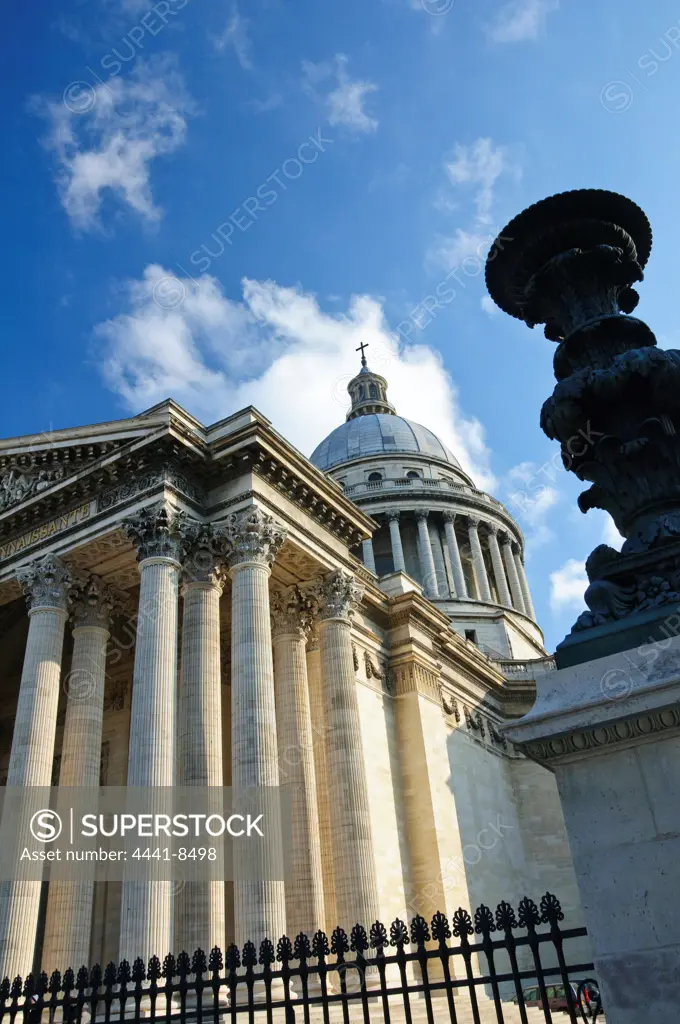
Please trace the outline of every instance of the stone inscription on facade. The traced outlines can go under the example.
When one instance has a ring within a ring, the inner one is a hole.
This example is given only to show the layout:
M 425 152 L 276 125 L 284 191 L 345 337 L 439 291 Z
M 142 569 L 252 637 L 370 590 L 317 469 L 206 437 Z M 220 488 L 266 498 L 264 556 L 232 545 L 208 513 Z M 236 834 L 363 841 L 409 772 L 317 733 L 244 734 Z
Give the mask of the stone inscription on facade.
M 0 560 L 7 558 L 39 542 L 49 538 L 67 528 L 78 524 L 91 517 L 97 504 L 93 501 L 87 503 L 48 522 L 37 527 L 23 535 L 0 545 Z

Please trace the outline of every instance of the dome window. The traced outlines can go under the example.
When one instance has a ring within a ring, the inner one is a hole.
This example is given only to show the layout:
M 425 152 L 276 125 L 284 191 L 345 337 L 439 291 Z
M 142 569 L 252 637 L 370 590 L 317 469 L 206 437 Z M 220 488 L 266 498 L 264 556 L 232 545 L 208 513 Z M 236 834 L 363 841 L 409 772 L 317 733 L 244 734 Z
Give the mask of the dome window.
M 420 479 L 420 475 L 417 471 L 411 470 L 406 473 L 406 478 L 409 479 Z
M 384 476 L 379 472 L 373 472 L 368 475 L 368 482 L 375 482 L 382 481 Z
M 377 386 L 374 382 L 369 385 L 369 392 L 370 398 L 377 399 L 379 398 L 379 394 Z

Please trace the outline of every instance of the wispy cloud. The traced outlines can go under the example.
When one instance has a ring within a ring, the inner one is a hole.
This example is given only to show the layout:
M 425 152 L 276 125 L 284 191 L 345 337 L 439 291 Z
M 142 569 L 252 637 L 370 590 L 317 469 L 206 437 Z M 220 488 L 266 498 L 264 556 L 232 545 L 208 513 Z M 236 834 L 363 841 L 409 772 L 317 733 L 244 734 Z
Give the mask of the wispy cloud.
M 329 125 L 342 126 L 358 133 L 369 133 L 375 131 L 378 125 L 378 120 L 368 114 L 364 108 L 366 97 L 377 90 L 377 85 L 369 80 L 351 79 L 347 72 L 348 58 L 343 54 L 336 54 L 334 61 L 316 64 L 303 60 L 303 84 L 306 90 L 325 106 Z M 329 82 L 334 84 L 333 88 L 322 90 L 320 86 L 328 86 Z
M 250 21 L 241 15 L 235 3 L 232 8 L 231 15 L 224 32 L 213 40 L 215 47 L 219 52 L 232 51 L 243 69 L 248 70 L 253 68 L 252 55 L 252 45 L 249 33 Z
M 153 199 L 150 182 L 150 165 L 157 157 L 169 155 L 185 143 L 187 132 L 187 116 L 193 112 L 194 106 L 172 61 L 164 58 L 138 64 L 128 77 L 114 77 L 83 94 L 79 108 L 70 107 L 64 102 L 36 100 L 33 106 L 48 119 L 49 131 L 44 143 L 56 159 L 57 171 L 56 181 L 62 205 L 77 228 L 85 231 L 101 227 L 100 210 L 106 194 L 112 195 L 124 206 L 132 210 L 147 222 L 158 222 L 162 212 Z
M 508 151 L 505 147 L 497 145 L 489 137 L 481 137 L 468 145 L 457 143 L 451 158 L 445 161 L 444 167 L 449 183 L 449 191 L 453 188 L 457 200 L 459 192 L 467 190 L 470 194 L 474 212 L 470 222 L 464 227 L 457 227 L 451 236 L 439 236 L 428 252 L 428 260 L 448 270 L 460 266 L 468 255 L 480 258 L 493 242 L 496 232 L 493 228 L 492 212 L 495 199 L 495 185 L 502 175 L 511 172 L 517 175 L 518 169 L 510 160 Z M 454 202 L 449 193 L 438 197 L 438 207 L 450 210 L 459 209 L 459 202 Z
M 355 350 L 360 341 L 368 342 L 372 365 L 388 377 L 391 398 L 400 414 L 427 425 L 455 452 L 464 468 L 483 486 L 489 482 L 489 454 L 481 423 L 461 410 L 456 389 L 437 352 L 424 345 L 399 346 L 397 335 L 389 329 L 380 301 L 368 295 L 353 296 L 346 311 L 326 313 L 313 295 L 269 281 L 244 280 L 242 297 L 234 301 L 225 296 L 217 280 L 209 275 L 180 280 L 158 265 L 148 265 L 141 280 L 127 282 L 125 310 L 96 328 L 98 358 L 106 383 L 135 412 L 171 396 L 208 423 L 252 403 L 270 418 L 278 430 L 306 454 L 343 420 L 349 402 L 345 385 L 357 369 Z
M 583 596 L 588 584 L 584 562 L 574 559 L 568 559 L 561 567 L 550 574 L 550 605 L 553 612 L 560 612 L 568 608 L 585 609 L 585 604 Z
M 559 0 L 511 0 L 499 9 L 496 17 L 486 28 L 487 35 L 494 43 L 514 43 L 537 39 L 544 29 L 548 15 L 558 9 Z

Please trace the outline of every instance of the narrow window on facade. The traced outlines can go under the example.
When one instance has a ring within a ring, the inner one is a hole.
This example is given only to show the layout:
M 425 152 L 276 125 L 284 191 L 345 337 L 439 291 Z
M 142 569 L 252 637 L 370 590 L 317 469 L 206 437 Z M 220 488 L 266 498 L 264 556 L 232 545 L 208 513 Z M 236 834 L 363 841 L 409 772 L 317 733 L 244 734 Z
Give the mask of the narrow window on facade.
M 477 635 L 476 630 L 472 629 L 465 629 L 465 636 L 466 640 L 470 641 L 475 644 L 477 643 Z

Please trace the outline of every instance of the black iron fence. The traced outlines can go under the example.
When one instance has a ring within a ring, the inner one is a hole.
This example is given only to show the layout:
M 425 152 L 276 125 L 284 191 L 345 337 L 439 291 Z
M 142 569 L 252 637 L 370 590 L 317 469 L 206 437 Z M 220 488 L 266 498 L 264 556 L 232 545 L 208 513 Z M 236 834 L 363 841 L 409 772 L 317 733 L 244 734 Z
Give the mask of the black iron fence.
M 494 911 L 482 904 L 473 915 L 460 908 L 450 921 L 440 912 L 430 922 L 417 915 L 409 925 L 397 918 L 388 929 L 378 921 L 368 930 L 357 924 L 349 935 L 338 927 L 329 938 L 324 932 L 279 939 L 276 947 L 266 938 L 257 949 L 253 943 L 204 952 L 159 958 L 92 967 L 4 980 L 0 985 L 0 1023 L 71 1022 L 133 1020 L 239 1024 L 247 1014 L 248 1023 L 322 1024 L 420 1024 L 522 1024 L 603 1021 L 596 983 L 591 978 L 593 963 L 569 963 L 564 943 L 586 937 L 586 928 L 562 929 L 563 913 L 558 899 L 547 892 L 538 905 L 526 896 L 516 910 L 504 901 Z

